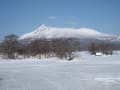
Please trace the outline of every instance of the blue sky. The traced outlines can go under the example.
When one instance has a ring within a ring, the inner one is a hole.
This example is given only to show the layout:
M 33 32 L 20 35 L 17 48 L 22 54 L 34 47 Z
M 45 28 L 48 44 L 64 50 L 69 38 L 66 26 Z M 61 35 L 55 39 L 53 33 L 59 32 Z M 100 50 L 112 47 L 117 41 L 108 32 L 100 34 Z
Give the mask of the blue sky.
M 29 32 L 40 26 L 41 24 L 45 24 L 49 26 L 62 27 L 69 27 L 82 28 L 84 27 L 98 30 L 99 31 L 104 33 L 115 34 L 120 34 L 120 0 L 0 0 L 0 37 L 2 37 L 8 34 L 13 33 L 18 34 L 16 35 L 21 35 L 25 33 Z

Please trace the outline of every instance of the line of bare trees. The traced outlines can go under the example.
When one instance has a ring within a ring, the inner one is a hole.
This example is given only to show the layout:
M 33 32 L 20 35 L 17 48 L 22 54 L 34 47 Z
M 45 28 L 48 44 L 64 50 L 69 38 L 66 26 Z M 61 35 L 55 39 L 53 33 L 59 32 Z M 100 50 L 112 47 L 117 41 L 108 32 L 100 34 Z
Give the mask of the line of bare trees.
M 103 42 L 99 44 L 97 44 L 93 42 L 93 44 L 92 42 L 89 48 L 89 50 L 92 55 L 96 55 L 97 52 L 101 52 L 102 54 L 111 55 L 113 54 L 113 45 L 111 43 Z
M 72 60 L 74 58 L 73 54 L 73 52 L 78 51 L 79 51 L 81 47 L 80 46 L 80 41 L 77 41 L 71 38 L 67 39 L 63 38 L 55 39 L 40 39 L 34 40 L 26 44 L 20 43 L 19 39 L 18 41 L 18 36 L 14 35 L 15 34 L 11 34 L 7 36 L 5 36 L 5 37 L 1 44 L 0 45 L 0 56 L 1 54 L 4 58 L 13 59 L 20 58 L 21 55 L 21 58 L 27 58 L 32 56 L 33 57 L 38 57 L 40 60 L 43 56 L 47 58 L 50 57 L 57 57 L 61 59 L 65 59 Z M 97 52 L 102 52 L 100 53 L 112 55 L 113 51 L 112 44 L 108 43 L 103 43 L 105 42 L 98 44 L 97 44 L 93 42 L 93 44 L 92 42 L 89 48 L 89 52 L 90 50 L 91 54 L 96 55 Z
M 4 40 L 3 41 L 0 45 L 0 51 L 1 55 L 5 58 L 12 59 L 19 58 L 17 57 L 21 56 L 25 58 L 33 56 L 33 57 L 36 56 L 39 58 L 41 58 L 43 56 L 47 58 L 50 57 L 59 57 L 57 58 L 72 60 L 73 58 L 72 52 L 76 51 L 77 49 L 75 44 L 79 42 L 76 42 L 72 39 L 61 39 L 63 38 L 59 39 L 41 39 L 35 40 L 29 43 L 25 44 L 23 44 L 18 41 L 18 37 L 16 35 L 12 34 L 11 35 L 5 36 Z

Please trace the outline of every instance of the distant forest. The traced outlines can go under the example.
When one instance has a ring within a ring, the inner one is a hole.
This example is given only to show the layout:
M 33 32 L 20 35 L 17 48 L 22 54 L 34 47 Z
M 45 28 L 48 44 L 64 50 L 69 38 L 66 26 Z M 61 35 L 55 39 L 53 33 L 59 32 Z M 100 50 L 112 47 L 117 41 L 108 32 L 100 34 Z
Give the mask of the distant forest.
M 39 58 L 40 60 L 42 56 L 43 56 L 47 58 L 52 57 L 57 57 L 61 59 L 63 59 L 72 60 L 74 57 L 73 52 L 80 51 L 82 50 L 81 45 L 81 43 L 80 42 L 75 40 L 71 38 L 67 39 L 63 38 L 55 39 L 47 39 L 43 38 L 31 41 L 31 42 L 24 44 L 18 40 L 18 36 L 14 34 L 10 34 L 10 35 L 5 36 L 3 41 L 0 44 L 0 54 L 3 58 L 10 59 L 16 59 L 20 58 L 21 55 L 22 58 L 37 57 Z M 95 55 L 97 51 L 98 52 L 102 52 L 103 54 L 112 55 L 113 51 L 113 47 L 112 44 L 108 43 L 103 43 L 105 42 L 98 44 L 94 43 L 96 42 L 91 42 L 90 46 L 89 44 L 89 49 L 88 49 L 91 54 Z

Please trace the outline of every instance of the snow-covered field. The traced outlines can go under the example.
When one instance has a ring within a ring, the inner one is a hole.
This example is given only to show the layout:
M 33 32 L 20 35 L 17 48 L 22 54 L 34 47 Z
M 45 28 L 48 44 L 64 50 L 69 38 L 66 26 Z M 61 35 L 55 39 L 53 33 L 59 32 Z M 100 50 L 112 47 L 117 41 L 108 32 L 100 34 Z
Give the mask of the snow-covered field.
M 120 52 L 115 52 L 115 54 L 111 56 L 92 56 L 85 52 L 81 52 L 83 53 L 77 53 L 77 56 L 75 60 L 71 61 L 60 60 L 56 58 L 43 59 L 39 60 L 34 58 L 23 60 L 0 60 L 0 90 L 120 90 Z

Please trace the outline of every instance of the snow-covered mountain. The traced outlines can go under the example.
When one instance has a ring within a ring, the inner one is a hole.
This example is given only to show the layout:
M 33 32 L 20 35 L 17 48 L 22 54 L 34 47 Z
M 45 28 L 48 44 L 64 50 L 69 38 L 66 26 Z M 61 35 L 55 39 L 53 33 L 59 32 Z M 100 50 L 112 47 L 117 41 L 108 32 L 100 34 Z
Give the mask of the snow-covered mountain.
M 111 35 L 102 33 L 97 31 L 93 29 L 83 28 L 61 28 L 53 27 L 49 27 L 45 25 L 41 25 L 40 27 L 36 29 L 29 33 L 27 33 L 23 35 L 19 38 L 20 41 L 25 44 L 37 39 L 42 39 L 42 38 L 46 39 L 50 39 L 65 38 L 73 38 L 76 42 L 76 40 L 80 42 L 80 47 L 84 49 L 89 47 L 89 45 L 93 42 L 98 43 L 98 44 L 103 42 L 112 43 L 115 49 L 120 49 L 120 36 L 118 35 Z
M 19 38 L 20 40 L 29 39 L 33 40 L 43 38 L 49 39 L 56 38 L 75 38 L 80 39 L 91 38 L 102 39 L 106 39 L 110 38 L 111 35 L 108 35 L 97 31 L 92 29 L 84 28 L 63 28 L 49 27 L 45 25 L 41 25 L 40 27 L 29 33 L 23 35 Z

